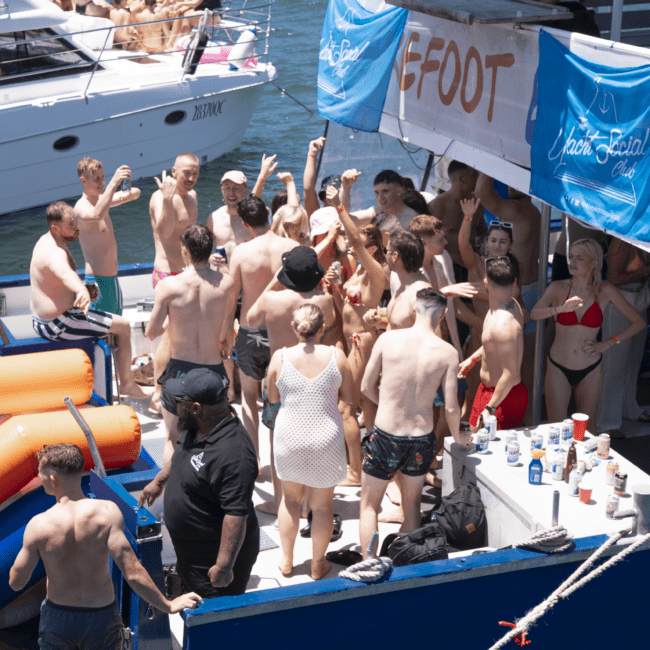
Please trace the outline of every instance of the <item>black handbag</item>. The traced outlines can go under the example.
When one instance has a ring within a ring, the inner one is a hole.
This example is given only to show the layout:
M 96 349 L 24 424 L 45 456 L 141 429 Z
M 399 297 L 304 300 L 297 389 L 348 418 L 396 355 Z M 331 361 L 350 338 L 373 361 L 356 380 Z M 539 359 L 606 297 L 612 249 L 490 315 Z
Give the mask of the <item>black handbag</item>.
M 392 558 L 394 566 L 399 567 L 448 558 L 447 542 L 444 531 L 434 515 L 430 523 L 413 531 L 389 534 L 383 541 L 380 556 Z

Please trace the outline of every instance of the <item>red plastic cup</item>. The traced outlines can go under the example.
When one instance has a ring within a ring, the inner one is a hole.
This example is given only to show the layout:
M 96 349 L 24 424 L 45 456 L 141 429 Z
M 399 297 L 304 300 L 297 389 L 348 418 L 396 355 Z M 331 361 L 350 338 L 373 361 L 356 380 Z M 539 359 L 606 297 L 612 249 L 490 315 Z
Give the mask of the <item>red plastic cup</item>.
M 592 487 L 583 487 L 581 484 L 579 487 L 579 499 L 581 503 L 589 504 L 591 500 L 592 491 Z
M 577 441 L 583 441 L 584 439 L 588 421 L 590 416 L 582 413 L 574 413 L 572 416 L 574 427 L 573 439 Z

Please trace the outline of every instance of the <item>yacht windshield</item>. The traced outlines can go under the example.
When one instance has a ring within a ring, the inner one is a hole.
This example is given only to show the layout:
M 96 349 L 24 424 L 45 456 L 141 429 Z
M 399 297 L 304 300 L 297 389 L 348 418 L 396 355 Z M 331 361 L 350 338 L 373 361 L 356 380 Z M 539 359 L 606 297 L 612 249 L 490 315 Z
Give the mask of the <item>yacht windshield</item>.
M 88 56 L 50 29 L 33 30 L 0 34 L 0 84 L 11 82 L 36 80 L 54 76 L 71 75 L 92 70 L 94 63 Z

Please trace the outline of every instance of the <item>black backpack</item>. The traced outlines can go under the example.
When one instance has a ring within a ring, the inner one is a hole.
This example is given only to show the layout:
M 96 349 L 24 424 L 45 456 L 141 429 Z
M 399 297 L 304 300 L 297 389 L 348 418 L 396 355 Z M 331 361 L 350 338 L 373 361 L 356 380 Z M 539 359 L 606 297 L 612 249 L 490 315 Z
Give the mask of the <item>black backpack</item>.
M 444 531 L 449 546 L 459 550 L 468 550 L 478 548 L 485 545 L 487 525 L 485 510 L 477 485 L 471 483 L 466 486 L 458 488 L 447 496 L 442 498 L 440 503 L 424 516 L 422 521 L 423 525 L 431 516 L 435 515 L 438 523 Z
M 385 538 L 380 552 L 381 556 L 391 558 L 396 567 L 448 558 L 447 544 L 444 531 L 435 517 L 424 526 L 414 531 L 390 534 Z

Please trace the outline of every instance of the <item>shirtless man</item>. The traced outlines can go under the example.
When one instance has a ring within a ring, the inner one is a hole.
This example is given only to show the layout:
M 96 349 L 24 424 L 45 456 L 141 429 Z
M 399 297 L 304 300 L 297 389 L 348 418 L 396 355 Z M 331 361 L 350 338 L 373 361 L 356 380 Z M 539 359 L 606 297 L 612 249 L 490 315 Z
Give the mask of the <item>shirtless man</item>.
M 166 170 L 162 174 L 162 181 L 155 177 L 159 189 L 151 197 L 149 207 L 154 239 L 155 251 L 154 268 L 152 278 L 154 291 L 159 281 L 171 275 L 177 275 L 185 268 L 180 245 L 180 234 L 190 225 L 195 224 L 198 218 L 198 200 L 194 187 L 198 179 L 199 169 L 199 159 L 191 153 L 183 153 L 176 158 L 171 176 L 166 176 Z M 171 354 L 169 337 L 164 333 L 154 357 L 154 393 L 150 408 L 161 413 L 160 401 L 160 387 L 157 382 L 169 360 Z
M 395 273 L 399 284 L 386 309 L 386 316 L 381 315 L 381 310 L 369 310 L 363 318 L 368 324 L 387 325 L 389 330 L 408 328 L 415 323 L 414 308 L 417 292 L 421 289 L 432 286 L 420 270 L 424 259 L 424 246 L 422 240 L 416 235 L 408 231 L 397 230 L 392 234 L 386 249 L 386 262 L 390 271 Z
M 386 211 L 398 219 L 402 228 L 406 229 L 411 221 L 418 214 L 412 209 L 405 205 L 400 197 L 404 190 L 401 176 L 392 170 L 383 170 L 374 178 L 374 191 L 378 205 L 351 214 L 360 223 L 370 222 L 379 212 Z M 349 191 L 352 184 L 362 175 L 354 170 L 348 170 L 351 172 L 348 178 L 350 182 L 342 185 L 341 200 L 344 205 L 349 205 Z
M 222 359 L 219 341 L 223 322 L 232 301 L 233 283 L 229 275 L 211 269 L 209 261 L 213 245 L 212 233 L 204 225 L 194 224 L 186 228 L 180 236 L 180 245 L 185 267 L 182 273 L 167 278 L 160 282 L 155 292 L 155 303 L 145 334 L 152 341 L 166 331 L 170 341 L 170 359 L 158 382 L 161 387 L 161 400 L 163 407 L 163 417 L 168 431 L 163 458 L 163 466 L 170 460 L 180 435 L 176 400 L 168 395 L 164 386 L 167 380 L 184 378 L 192 368 L 205 367 L 227 378 Z M 166 330 L 164 325 L 168 321 Z
M 88 289 L 76 273 L 76 264 L 66 245 L 79 239 L 79 229 L 73 208 L 62 202 L 56 202 L 48 206 L 46 213 L 49 229 L 38 241 L 34 249 L 30 266 L 30 279 L 31 289 L 30 308 L 35 334 L 49 340 L 75 340 L 88 337 L 102 337 L 109 333 L 114 335 L 117 348 L 115 354 L 120 393 L 141 399 L 149 396 L 133 379 L 131 372 L 131 359 L 130 324 L 125 318 L 102 311 L 90 309 L 91 301 Z
M 211 263 L 216 266 L 227 265 L 236 246 L 240 244 L 251 240 L 254 236 L 245 227 L 237 211 L 237 203 L 247 195 L 247 179 L 242 171 L 232 170 L 225 173 L 221 180 L 221 188 L 225 205 L 213 212 L 207 217 L 205 225 L 213 232 L 216 247 L 225 248 L 226 260 L 217 252 L 211 259 Z M 230 329 L 224 336 L 222 343 L 224 354 L 224 363 L 229 381 L 228 397 L 230 402 L 234 402 L 235 398 L 234 374 L 235 366 L 232 356 L 232 351 L 234 344 L 234 330 Z M 260 172 L 252 193 L 261 198 L 265 181 L 273 172 L 277 166 L 274 155 L 268 157 L 263 154 Z
M 91 308 L 121 315 L 123 303 L 118 277 L 117 243 L 114 234 L 113 224 L 109 212 L 110 208 L 140 198 L 140 189 L 132 188 L 127 192 L 118 189 L 123 181 L 131 178 L 131 170 L 125 165 L 118 168 L 110 182 L 106 187 L 104 172 L 101 162 L 89 158 L 85 158 L 78 163 L 78 173 L 83 189 L 83 194 L 74 208 L 80 233 L 79 238 L 85 261 L 85 282 L 89 284 L 94 282 L 98 285 L 99 297 L 91 303 Z
M 248 311 L 248 322 L 251 327 L 266 327 L 268 334 L 270 357 L 279 349 L 296 345 L 296 336 L 291 326 L 294 311 L 303 304 L 309 303 L 317 305 L 323 313 L 325 331 L 333 325 L 336 317 L 332 296 L 318 285 L 325 273 L 313 249 L 303 246 L 298 246 L 282 255 L 282 268 Z M 273 453 L 273 431 L 280 403 L 270 403 L 264 388 L 264 406 L 262 414 L 262 422 L 269 428 L 271 437 L 271 469 L 273 484 L 274 500 L 256 505 L 257 509 L 268 514 L 277 515 L 281 494 L 281 484 L 275 472 Z
M 476 185 L 478 175 L 477 171 L 465 164 L 457 161 L 451 161 L 447 172 L 451 185 L 450 189 L 434 198 L 428 205 L 431 214 L 440 220 L 444 226 L 447 240 L 447 250 L 455 266 L 456 282 L 467 281 L 467 274 L 461 272 L 464 265 L 458 246 L 458 235 L 464 216 L 460 206 L 460 201 L 471 197 Z M 483 236 L 487 233 L 483 216 L 483 210 L 479 204 L 473 216 L 470 242 L 474 242 L 477 236 Z
M 487 260 L 485 285 L 488 291 L 489 309 L 484 321 L 482 335 L 482 347 L 460 364 L 458 377 L 463 378 L 478 362 L 482 362 L 480 371 L 481 383 L 475 397 L 469 422 L 474 432 L 479 429 L 479 417 L 497 416 L 499 430 L 521 427 L 528 400 L 528 391 L 521 379 L 521 366 L 523 354 L 523 316 L 521 308 L 512 295 L 516 279 L 517 270 L 514 263 L 507 257 Z
M 121 46 L 124 49 L 133 49 L 133 42 L 137 37 L 137 33 L 135 27 L 129 27 L 132 20 L 131 8 L 127 9 L 123 4 L 123 0 L 113 0 L 110 6 L 110 20 L 117 26 L 126 26 L 122 29 L 118 29 L 114 30 L 114 46 L 117 47 Z
M 25 587 L 41 558 L 47 575 L 47 597 L 42 606 L 39 630 L 39 647 L 50 650 L 67 647 L 123 649 L 123 624 L 118 610 L 109 563 L 109 554 L 132 589 L 144 600 L 165 613 L 175 613 L 187 608 L 196 608 L 203 600 L 196 593 L 188 593 L 170 601 L 165 598 L 137 558 L 124 532 L 124 519 L 118 507 L 112 501 L 86 498 L 80 486 L 85 464 L 83 454 L 74 444 L 47 445 L 37 453 L 38 474 L 46 494 L 56 497 L 56 504 L 46 511 L 33 517 L 25 528 L 22 547 L 10 571 L 9 585 L 17 591 Z
M 141 38 L 136 44 L 137 48 L 150 54 L 158 54 L 166 51 L 168 47 L 171 23 L 159 22 L 151 24 L 139 24 L 137 28 Z M 156 6 L 156 0 L 144 0 L 144 7 L 135 13 L 132 13 L 134 22 L 143 23 L 161 20 L 161 15 L 155 12 Z
M 259 463 L 257 396 L 270 360 L 270 351 L 266 327 L 251 327 L 248 321 L 248 312 L 282 265 L 282 254 L 298 246 L 297 242 L 279 236 L 272 232 L 268 218 L 268 211 L 263 201 L 256 196 L 250 195 L 238 203 L 237 207 L 240 218 L 253 237 L 251 241 L 243 243 L 236 247 L 230 261 L 230 274 L 234 281 L 234 298 L 226 326 L 232 331 L 236 305 L 236 296 L 242 293 L 240 325 L 235 343 L 235 347 L 242 388 L 242 420 L 255 445 Z
M 527 311 L 531 311 L 538 301 L 538 256 L 540 237 L 541 216 L 539 210 L 532 204 L 531 197 L 510 187 L 508 191 L 508 199 L 504 199 L 495 192 L 493 179 L 485 174 L 480 174 L 476 186 L 475 194 L 485 208 L 502 221 L 512 223 L 513 240 L 510 250 L 516 257 L 520 265 L 521 299 Z M 536 329 L 536 320 L 529 319 L 524 328 L 524 362 L 522 368 L 522 378 L 530 393 L 533 387 Z M 526 422 L 530 422 L 531 410 L 529 407 L 526 414 Z
M 362 381 L 361 391 L 379 407 L 366 449 L 363 467 L 360 510 L 360 538 L 364 559 L 373 531 L 377 530 L 379 509 L 390 479 L 401 471 L 401 489 L 404 518 L 400 531 L 410 531 L 419 527 L 421 495 L 426 476 L 434 456 L 435 436 L 433 429 L 433 401 L 439 386 L 443 387 L 447 420 L 455 441 L 466 447 L 469 441 L 469 433 L 459 431 L 460 413 L 456 397 L 459 356 L 453 346 L 441 340 L 434 332 L 444 314 L 447 306 L 447 297 L 429 286 L 417 292 L 415 303 L 415 323 L 409 328 L 390 331 L 379 337 L 374 347 Z

